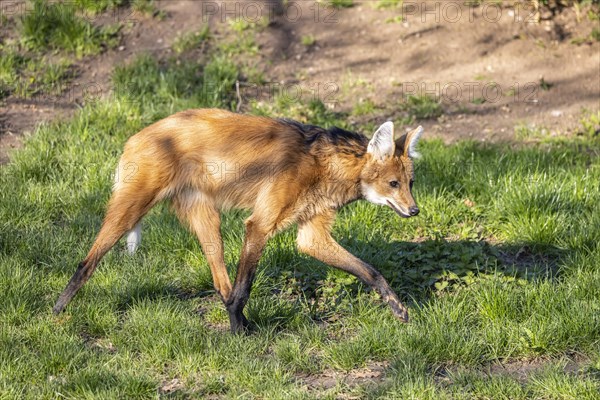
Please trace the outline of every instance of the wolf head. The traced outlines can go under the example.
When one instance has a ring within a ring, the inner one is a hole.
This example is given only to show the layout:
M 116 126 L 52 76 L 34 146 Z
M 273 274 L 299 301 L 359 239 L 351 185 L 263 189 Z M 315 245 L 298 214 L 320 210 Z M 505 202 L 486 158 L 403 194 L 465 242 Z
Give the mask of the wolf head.
M 415 216 L 420 212 L 411 192 L 414 180 L 413 159 L 420 156 L 415 150 L 417 142 L 423 131 L 421 126 L 394 140 L 394 126 L 392 122 L 386 122 L 377 129 L 368 145 L 367 154 L 367 161 L 361 173 L 361 186 L 363 197 L 371 203 L 387 206 L 393 209 L 396 213 L 405 218 Z

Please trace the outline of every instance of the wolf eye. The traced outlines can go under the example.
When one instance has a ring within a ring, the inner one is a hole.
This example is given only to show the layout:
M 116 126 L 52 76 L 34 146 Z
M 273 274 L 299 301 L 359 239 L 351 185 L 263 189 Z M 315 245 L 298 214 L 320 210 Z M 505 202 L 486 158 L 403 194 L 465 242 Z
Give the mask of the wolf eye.
M 398 181 L 394 180 L 395 181 L 390 181 L 389 183 L 392 188 L 398 188 L 400 184 L 399 183 Z

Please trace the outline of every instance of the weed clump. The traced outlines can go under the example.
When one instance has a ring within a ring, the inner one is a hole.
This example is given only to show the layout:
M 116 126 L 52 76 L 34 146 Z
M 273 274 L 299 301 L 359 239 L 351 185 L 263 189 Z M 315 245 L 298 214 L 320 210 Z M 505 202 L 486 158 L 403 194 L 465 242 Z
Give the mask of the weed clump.
M 75 53 L 79 57 L 85 55 L 100 53 L 103 48 L 116 46 L 117 42 L 118 27 L 97 28 L 89 22 L 77 15 L 75 5 L 71 3 L 48 3 L 42 0 L 34 0 L 32 11 L 21 18 L 21 32 L 26 46 L 33 50 L 43 50 L 47 48 L 65 50 Z

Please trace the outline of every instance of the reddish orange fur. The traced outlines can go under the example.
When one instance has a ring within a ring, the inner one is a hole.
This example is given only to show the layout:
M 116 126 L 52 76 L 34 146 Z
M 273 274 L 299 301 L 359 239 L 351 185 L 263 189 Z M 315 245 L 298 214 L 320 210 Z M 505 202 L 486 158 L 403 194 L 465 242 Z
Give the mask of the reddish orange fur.
M 309 146 L 306 137 L 292 124 L 268 118 L 236 114 L 219 109 L 201 109 L 180 112 L 145 128 L 128 140 L 118 166 L 117 180 L 102 227 L 94 244 L 55 307 L 56 312 L 60 312 L 90 276 L 103 255 L 160 200 L 170 199 L 179 218 L 197 235 L 210 265 L 216 289 L 231 310 L 232 322 L 238 317 L 247 322 L 241 313 L 249 286 L 263 246 L 271 235 L 295 222 L 299 223 L 299 249 L 337 267 L 347 270 L 378 289 L 400 317 L 405 318 L 406 312 L 385 281 L 372 267 L 353 256 L 336 243 L 329 233 L 336 209 L 361 197 L 362 184 L 367 183 L 379 193 L 387 193 L 406 209 L 414 204 L 409 185 L 413 177 L 412 163 L 404 146 L 406 136 L 397 141 L 395 156 L 385 160 L 375 160 L 366 150 L 366 141 L 359 137 L 340 143 L 331 143 L 320 136 Z M 246 208 L 254 211 L 246 223 L 246 239 L 235 286 L 230 283 L 223 258 L 223 247 L 219 231 L 221 211 L 230 208 Z M 403 183 L 401 188 L 394 192 L 388 184 L 393 178 Z

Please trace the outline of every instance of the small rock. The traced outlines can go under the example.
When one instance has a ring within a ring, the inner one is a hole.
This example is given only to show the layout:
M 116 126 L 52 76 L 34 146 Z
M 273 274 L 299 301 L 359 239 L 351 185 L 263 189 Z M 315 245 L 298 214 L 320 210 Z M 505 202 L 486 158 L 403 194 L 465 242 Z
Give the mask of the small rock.
M 158 38 L 160 39 L 157 39 L 157 43 L 160 43 L 158 44 L 163 43 L 163 39 L 162 38 Z
M 563 111 L 559 110 L 555 110 L 551 111 L 551 116 L 554 117 L 561 117 L 563 115 Z
M 124 51 L 126 49 L 125 46 L 122 45 L 118 47 L 119 52 L 120 51 Z

